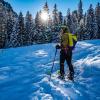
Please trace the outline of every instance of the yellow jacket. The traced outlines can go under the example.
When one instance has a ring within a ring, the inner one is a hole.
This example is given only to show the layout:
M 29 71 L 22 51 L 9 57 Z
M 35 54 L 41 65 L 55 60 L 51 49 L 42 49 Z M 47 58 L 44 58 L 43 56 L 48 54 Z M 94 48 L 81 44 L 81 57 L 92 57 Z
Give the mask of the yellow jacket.
M 73 34 L 69 33 L 65 33 L 61 35 L 61 45 L 65 48 L 69 46 L 70 47 L 72 47 L 74 44 L 73 40 L 77 41 L 77 36 Z

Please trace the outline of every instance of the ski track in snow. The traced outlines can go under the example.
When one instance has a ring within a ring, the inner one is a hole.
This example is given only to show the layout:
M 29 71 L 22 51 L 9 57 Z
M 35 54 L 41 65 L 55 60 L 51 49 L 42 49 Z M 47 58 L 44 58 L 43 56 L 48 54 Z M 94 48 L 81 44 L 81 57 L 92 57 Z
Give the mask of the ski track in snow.
M 11 100 L 86 100 L 100 100 L 100 91 L 99 93 L 100 87 L 100 40 L 95 40 L 91 41 L 86 41 L 78 42 L 76 48 L 73 52 L 73 63 L 75 70 L 75 80 L 74 82 L 68 81 L 62 81 L 53 76 L 55 73 L 59 68 L 59 52 L 58 50 L 56 59 L 55 63 L 55 66 L 53 70 L 53 74 L 51 79 L 51 81 L 49 81 L 49 75 L 46 74 L 49 73 L 49 72 L 51 68 L 54 55 L 55 51 L 55 45 L 57 44 L 50 44 L 36 45 L 14 49 L 14 48 L 2 50 L 0 50 L 0 100 Z M 68 69 L 66 66 L 66 73 L 68 73 Z

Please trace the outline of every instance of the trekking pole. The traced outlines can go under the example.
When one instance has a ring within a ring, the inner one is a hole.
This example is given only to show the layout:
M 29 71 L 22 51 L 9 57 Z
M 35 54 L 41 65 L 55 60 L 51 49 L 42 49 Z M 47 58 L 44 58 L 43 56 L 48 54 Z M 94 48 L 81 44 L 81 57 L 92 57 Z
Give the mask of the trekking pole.
M 57 52 L 57 49 L 56 49 L 54 58 L 52 66 L 50 73 L 50 75 L 49 82 L 51 80 L 51 76 L 53 69 L 56 56 Z

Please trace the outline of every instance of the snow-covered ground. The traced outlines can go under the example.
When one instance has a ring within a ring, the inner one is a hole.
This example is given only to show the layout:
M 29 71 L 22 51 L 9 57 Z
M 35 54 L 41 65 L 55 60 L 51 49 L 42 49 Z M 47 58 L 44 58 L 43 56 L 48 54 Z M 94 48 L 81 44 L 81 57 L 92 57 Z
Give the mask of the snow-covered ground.
M 73 63 L 75 70 L 75 82 L 67 81 L 65 82 L 58 79 L 54 79 L 53 76 L 50 82 L 48 80 L 49 76 L 47 74 L 51 68 L 53 59 L 54 58 L 55 48 L 55 44 L 50 44 L 36 45 L 20 48 L 13 49 L 15 48 L 13 48 L 4 50 L 0 50 L 0 100 L 100 100 L 100 40 L 95 40 L 91 41 L 86 41 L 78 42 L 76 48 L 73 52 Z M 59 68 L 59 52 L 58 50 L 56 58 L 55 65 L 53 72 L 57 71 Z M 68 73 L 68 68 L 66 64 L 66 73 Z

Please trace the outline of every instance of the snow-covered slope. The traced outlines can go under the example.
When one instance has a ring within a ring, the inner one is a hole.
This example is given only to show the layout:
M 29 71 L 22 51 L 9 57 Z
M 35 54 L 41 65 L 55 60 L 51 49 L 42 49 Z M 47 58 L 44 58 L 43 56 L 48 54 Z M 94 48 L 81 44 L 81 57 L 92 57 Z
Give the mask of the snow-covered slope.
M 86 100 L 100 100 L 100 40 L 95 40 L 91 41 L 86 41 L 78 42 L 76 48 L 73 52 L 73 63 L 75 70 L 75 81 L 74 83 L 69 81 L 64 82 L 57 79 L 53 79 L 53 76 L 51 82 L 48 81 L 48 76 L 47 74 L 51 68 L 54 55 L 55 51 L 55 44 L 51 44 L 35 45 L 27 47 L 12 49 L 14 48 L 4 50 L 0 50 L 0 100 Z M 53 72 L 55 72 L 58 68 L 59 70 L 59 50 L 56 57 L 55 66 Z M 68 69 L 66 64 L 66 73 L 68 73 Z

